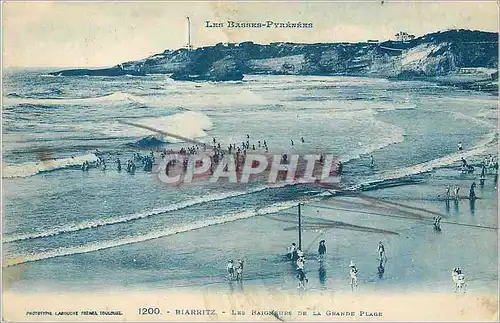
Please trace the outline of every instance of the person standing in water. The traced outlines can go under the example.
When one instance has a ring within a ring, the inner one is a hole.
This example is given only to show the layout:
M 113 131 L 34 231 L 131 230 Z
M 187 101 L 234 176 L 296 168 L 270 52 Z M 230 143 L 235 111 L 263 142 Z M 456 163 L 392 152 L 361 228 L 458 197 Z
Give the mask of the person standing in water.
M 301 137 L 301 142 L 304 143 L 305 143 L 305 141 L 303 137 Z
M 338 162 L 338 166 L 337 170 L 338 168 L 338 172 L 339 176 L 341 174 L 343 169 L 343 165 L 341 161 Z
M 441 216 L 437 215 L 439 216 L 434 217 L 434 229 L 437 231 L 441 231 L 441 230 L 440 226 Z
M 290 260 L 294 261 L 298 258 L 297 253 L 297 248 L 295 243 L 291 243 L 293 244 L 289 247 L 289 254 Z
M 228 278 L 230 281 L 234 280 L 234 265 L 233 260 L 231 260 L 228 262 L 227 269 L 228 274 Z
M 461 151 L 463 150 L 463 145 L 461 141 L 458 143 L 458 150 Z
M 238 263 L 236 270 L 236 280 L 241 282 L 242 281 L 243 273 L 243 260 L 239 260 Z
M 458 274 L 459 268 L 455 267 L 452 271 L 452 280 L 455 286 L 455 290 L 456 288 L 458 278 Z
M 495 185 L 495 189 L 497 188 L 498 172 L 498 161 L 495 161 L 494 166 L 495 172 L 494 181 Z
M 301 249 L 297 249 L 297 255 L 300 259 L 300 257 L 304 257 L 304 254 L 302 250 Z
M 305 265 L 305 258 L 302 256 L 300 256 L 297 260 L 296 264 L 297 268 L 297 270 L 303 270 Z
M 293 140 L 291 138 L 291 144 L 293 147 L 294 143 Z
M 372 154 L 370 157 L 370 167 L 374 167 L 374 159 Z
M 325 240 L 321 240 L 319 243 L 318 252 L 319 256 L 319 260 L 320 262 L 323 261 L 324 257 L 326 253 L 326 249 Z
M 460 187 L 457 185 L 455 185 L 454 192 L 454 196 L 455 200 L 458 200 L 459 199 L 459 195 Z
M 465 280 L 465 276 L 460 268 L 456 268 L 455 279 L 455 292 L 465 293 L 465 289 L 466 285 Z
M 308 280 L 305 273 L 303 269 L 297 269 L 297 277 L 299 282 L 297 288 L 305 290 L 306 288 L 305 284 L 309 281 Z
M 475 189 L 476 185 L 476 184 L 474 181 L 471 185 L 469 195 L 469 199 L 472 200 L 476 199 Z
M 357 289 L 357 285 L 358 277 L 357 278 L 358 271 L 353 261 L 351 261 L 349 267 L 350 281 L 351 289 L 353 292 Z
M 383 241 L 379 241 L 378 247 L 379 259 L 381 261 L 387 261 L 386 253 L 385 252 L 385 248 L 382 242 Z
M 446 186 L 445 195 L 446 201 L 449 201 L 450 197 L 450 192 L 451 188 L 450 185 L 448 185 Z

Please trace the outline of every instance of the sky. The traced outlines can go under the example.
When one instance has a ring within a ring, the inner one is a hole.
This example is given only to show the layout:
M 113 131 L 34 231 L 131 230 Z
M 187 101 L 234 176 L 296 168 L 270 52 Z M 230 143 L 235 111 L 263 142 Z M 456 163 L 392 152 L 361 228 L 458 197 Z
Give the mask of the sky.
M 195 48 L 222 42 L 238 42 L 250 40 L 260 44 L 281 41 L 309 43 L 348 41 L 353 42 L 371 39 L 394 39 L 394 34 L 401 30 L 419 36 L 435 31 L 460 28 L 498 32 L 499 28 L 498 20 L 499 6 L 497 1 L 465 1 L 395 2 L 388 0 L 369 2 L 364 1 L 352 2 L 233 2 L 97 2 L 4 2 L 2 6 L 3 67 L 97 67 L 110 66 L 126 61 L 140 59 L 168 49 L 176 49 L 185 45 L 187 40 L 186 15 L 192 19 L 192 42 Z M 258 22 L 270 20 L 277 22 L 313 22 L 314 28 L 252 29 L 205 28 L 206 20 L 216 22 L 236 21 L 243 22 Z

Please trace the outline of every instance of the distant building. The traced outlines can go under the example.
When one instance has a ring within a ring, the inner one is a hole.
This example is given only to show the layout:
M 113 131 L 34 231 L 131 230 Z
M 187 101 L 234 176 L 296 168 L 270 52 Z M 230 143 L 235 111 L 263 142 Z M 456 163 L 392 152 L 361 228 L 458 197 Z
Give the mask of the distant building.
M 415 37 L 415 35 L 408 34 L 407 32 L 401 31 L 396 34 L 395 35 L 397 41 L 405 42 L 406 41 L 410 41 L 414 39 Z
M 241 44 L 235 43 L 224 42 L 220 42 L 215 45 L 217 47 L 226 47 L 230 48 L 239 47 L 241 46 Z

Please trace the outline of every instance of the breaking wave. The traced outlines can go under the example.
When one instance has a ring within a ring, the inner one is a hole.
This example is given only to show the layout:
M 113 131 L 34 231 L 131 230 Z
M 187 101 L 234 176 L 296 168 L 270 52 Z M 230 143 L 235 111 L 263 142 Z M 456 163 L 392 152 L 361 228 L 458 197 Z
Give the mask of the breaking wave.
M 275 203 L 267 207 L 235 213 L 222 217 L 201 220 L 186 224 L 177 227 L 150 233 L 144 235 L 114 240 L 102 241 L 80 246 L 61 248 L 45 252 L 30 254 L 22 257 L 14 258 L 6 261 L 4 266 L 11 266 L 22 263 L 56 257 L 91 252 L 123 245 L 146 241 L 178 233 L 190 231 L 210 226 L 248 218 L 255 216 L 275 213 L 295 206 L 299 201 L 309 203 L 337 193 L 333 190 L 317 194 L 306 200 L 297 200 Z M 64 233 L 78 231 L 108 225 L 136 220 L 154 215 L 173 211 L 205 203 L 253 193 L 267 189 L 286 186 L 291 184 L 279 184 L 274 186 L 265 186 L 246 191 L 222 193 L 178 203 L 144 212 L 102 220 L 88 221 L 82 223 L 70 225 L 38 233 L 34 233 L 9 237 L 4 237 L 4 243 L 51 236 Z M 430 171 L 436 168 L 452 164 L 458 161 L 463 157 L 468 158 L 485 152 L 489 147 L 497 142 L 499 136 L 495 133 L 491 133 L 483 138 L 475 147 L 469 150 L 455 153 L 423 163 L 373 176 L 362 183 L 347 188 L 347 190 L 364 190 L 387 182 Z
M 398 179 L 402 179 L 408 176 L 420 174 L 428 172 L 440 167 L 447 166 L 460 161 L 463 158 L 468 158 L 482 154 L 484 154 L 490 146 L 495 145 L 498 141 L 498 133 L 489 133 L 482 138 L 472 149 L 464 151 L 460 151 L 438 158 L 429 161 L 403 168 L 384 172 L 384 173 L 368 177 L 364 182 L 348 188 L 348 190 L 363 190 L 369 187 L 389 181 Z
M 373 116 L 373 112 L 367 111 L 360 113 L 364 115 L 372 116 L 371 118 L 365 117 L 365 120 L 370 122 L 369 126 L 373 133 L 381 134 L 370 138 L 371 142 L 362 144 L 356 149 L 352 149 L 352 152 L 341 155 L 339 159 L 344 163 L 360 158 L 362 156 L 392 145 L 403 142 L 405 133 L 403 129 L 397 126 L 377 120 Z
M 190 111 L 186 111 L 167 116 L 151 118 L 138 119 L 135 123 L 157 129 L 165 132 L 169 132 L 180 136 L 192 139 L 204 137 L 208 135 L 205 131 L 213 129 L 213 124 L 210 118 L 203 113 Z M 147 130 L 117 122 L 105 127 L 102 131 L 107 135 L 128 137 L 133 136 L 141 137 L 151 135 L 152 131 Z M 161 140 L 165 142 L 179 142 L 179 139 L 173 138 L 167 136 Z
M 116 103 L 131 102 L 143 104 L 147 104 L 146 100 L 140 96 L 133 95 L 128 93 L 120 92 L 114 92 L 102 96 L 82 98 L 55 98 L 51 97 L 45 98 L 38 98 L 24 97 L 14 93 L 7 95 L 4 101 L 5 105 L 18 105 L 22 104 L 41 105 L 80 105 L 84 104 L 107 103 Z
M 54 236 L 60 234 L 73 232 L 126 222 L 132 221 L 145 218 L 156 215 L 179 210 L 193 206 L 215 201 L 217 201 L 249 194 L 260 192 L 268 189 L 284 187 L 292 184 L 282 183 L 284 184 L 267 185 L 248 190 L 212 194 L 202 197 L 196 198 L 181 202 L 174 203 L 167 206 L 132 214 L 102 219 L 91 220 L 72 224 L 68 224 L 45 231 L 11 236 L 4 236 L 3 243 L 9 243 L 24 240 L 40 238 Z
M 87 154 L 80 156 L 74 157 L 70 157 L 58 159 L 47 160 L 35 162 L 29 162 L 18 164 L 4 164 L 2 167 L 2 178 L 22 178 L 32 176 L 44 172 L 52 171 L 66 168 L 75 166 L 79 166 L 85 161 L 93 162 L 97 161 L 97 157 L 93 154 Z
M 159 231 L 147 233 L 146 235 L 137 236 L 114 240 L 109 240 L 72 247 L 60 248 L 50 251 L 30 254 L 20 257 L 15 257 L 10 259 L 6 259 L 3 264 L 4 267 L 13 266 L 18 264 L 51 258 L 71 255 L 91 252 L 120 246 L 135 243 L 151 240 L 179 233 L 192 231 L 206 227 L 249 218 L 256 216 L 276 213 L 290 208 L 296 206 L 298 202 L 303 202 L 303 200 L 293 200 L 289 201 L 275 203 L 269 206 L 257 209 L 248 210 L 231 214 L 226 216 L 200 220 L 190 223 Z M 330 194 L 323 192 L 308 199 L 307 202 L 312 202 L 316 201 L 322 197 Z

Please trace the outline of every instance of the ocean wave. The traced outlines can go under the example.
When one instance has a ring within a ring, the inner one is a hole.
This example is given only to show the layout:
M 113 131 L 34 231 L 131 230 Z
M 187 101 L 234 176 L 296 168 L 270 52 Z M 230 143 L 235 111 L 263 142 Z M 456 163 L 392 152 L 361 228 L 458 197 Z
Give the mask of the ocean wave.
M 203 113 L 190 111 L 182 112 L 167 116 L 151 118 L 146 118 L 134 120 L 134 123 L 154 128 L 163 131 L 173 133 L 179 136 L 193 139 L 207 136 L 206 130 L 212 130 L 213 124 L 210 118 Z M 116 122 L 117 123 L 107 124 L 102 130 L 103 134 L 108 135 L 129 137 L 134 136 L 141 137 L 151 135 L 152 131 L 147 130 L 132 126 Z M 166 142 L 179 142 L 179 139 L 168 137 L 161 139 Z
M 163 141 L 163 138 L 158 136 L 153 135 L 149 135 L 135 142 L 130 144 L 130 146 L 142 149 L 154 149 L 164 147 L 167 142 Z
M 7 95 L 4 100 L 4 105 L 19 105 L 23 104 L 42 105 L 79 105 L 86 104 L 86 105 L 98 103 L 104 104 L 109 103 L 115 103 L 132 102 L 147 105 L 147 101 L 143 97 L 123 92 L 113 92 L 101 96 L 82 98 L 66 98 L 62 97 L 60 98 L 46 97 L 46 98 L 22 96 Z M 48 92 L 49 94 L 54 92 Z
M 370 127 L 372 130 L 372 132 L 379 135 L 373 137 L 373 142 L 362 145 L 356 149 L 352 149 L 352 152 L 346 154 L 342 154 L 339 159 L 341 161 L 344 163 L 357 159 L 364 155 L 366 155 L 394 144 L 400 143 L 404 141 L 404 137 L 405 133 L 403 129 L 397 126 L 387 123 L 378 120 L 372 117 Z M 362 114 L 369 114 L 374 115 L 370 112 L 366 111 L 361 111 Z M 366 120 L 369 120 L 368 117 L 365 117 Z M 380 135 L 385 134 L 387 135 Z
M 408 176 L 429 172 L 437 168 L 447 166 L 461 161 L 461 158 L 468 158 L 483 154 L 493 145 L 497 143 L 498 139 L 498 134 L 494 132 L 486 135 L 472 148 L 470 150 L 460 151 L 438 158 L 425 162 L 407 167 L 399 169 L 387 171 L 381 174 L 368 177 L 364 182 L 347 188 L 347 190 L 365 190 L 368 188 L 374 188 L 378 184 L 382 184 L 388 181 L 392 181 L 398 179 L 402 179 Z
M 295 200 L 280 202 L 262 208 L 243 211 L 220 217 L 200 220 L 168 229 L 148 233 L 144 235 L 124 238 L 123 239 L 102 241 L 79 246 L 60 248 L 45 252 L 35 253 L 30 254 L 20 257 L 14 257 L 10 259 L 6 259 L 3 263 L 3 267 L 7 267 L 17 265 L 23 263 L 64 256 L 92 252 L 101 250 L 155 239 L 180 233 L 196 230 L 207 227 L 249 218 L 261 215 L 273 214 L 290 208 L 295 206 L 300 202 L 304 202 L 308 203 L 317 201 L 330 193 L 324 192 L 307 199 Z
M 50 74 L 43 74 L 39 75 L 39 77 L 46 78 L 55 78 L 64 77 L 61 73 L 56 75 Z
M 20 104 L 15 107 L 15 108 L 19 110 L 39 110 L 43 111 L 50 110 L 59 110 L 63 108 L 62 106 L 56 105 L 51 105 L 31 104 Z
M 224 217 L 200 220 L 163 231 L 149 233 L 145 235 L 112 241 L 104 241 L 82 246 L 58 249 L 47 252 L 37 253 L 6 261 L 6 267 L 26 262 L 56 257 L 90 252 L 154 239 L 178 233 L 190 231 L 213 225 L 221 224 L 260 215 L 275 213 L 295 206 L 299 200 L 280 202 L 267 207 L 255 210 L 249 210 L 232 214 Z M 295 184 L 282 184 L 284 185 L 266 186 L 247 191 L 222 193 L 178 203 L 166 207 L 127 216 L 95 221 L 91 221 L 39 233 L 10 237 L 4 237 L 4 243 L 28 239 L 44 237 L 75 231 L 93 228 L 105 225 L 131 221 L 157 214 L 164 213 L 200 204 L 238 196 L 276 187 L 281 187 Z M 476 146 L 469 150 L 455 153 L 446 156 L 398 170 L 386 172 L 372 177 L 362 183 L 347 188 L 347 190 L 365 190 L 392 181 L 404 178 L 408 176 L 427 172 L 439 167 L 443 167 L 459 161 L 462 157 L 467 158 L 481 154 L 498 140 L 498 133 L 491 133 L 484 137 Z M 300 201 L 308 203 L 336 193 L 334 190 L 326 192 L 322 192 L 305 201 Z
M 414 110 L 416 109 L 416 105 L 409 104 L 395 105 L 390 105 L 388 104 L 381 107 L 379 107 L 381 106 L 373 108 L 376 110 L 386 111 L 401 110 Z
M 469 121 L 482 126 L 490 127 L 492 126 L 492 122 L 485 121 L 484 119 L 488 119 L 489 118 L 484 118 L 484 116 L 487 116 L 487 112 L 482 112 L 482 114 L 478 114 L 476 117 L 468 115 L 463 113 L 457 112 L 450 112 L 450 116 L 451 115 L 455 116 L 455 118 Z M 495 116 L 497 120 L 498 118 L 498 110 L 490 110 L 490 112 L 494 112 L 495 113 L 490 113 L 490 116 Z
M 93 98 L 83 99 L 86 100 L 91 100 L 95 102 L 100 102 L 119 101 L 132 101 L 146 104 L 142 97 L 122 92 L 115 92 L 102 96 Z
M 52 171 L 80 165 L 85 161 L 93 162 L 97 161 L 97 157 L 93 154 L 85 154 L 87 155 L 57 159 L 47 160 L 35 162 L 28 162 L 20 164 L 4 164 L 2 167 L 2 178 L 22 178 L 32 176 L 44 172 Z
M 30 92 L 26 94 L 20 94 L 16 92 L 12 92 L 7 94 L 6 97 L 9 98 L 40 99 L 57 99 L 57 97 L 63 95 L 64 93 L 65 92 L 58 88 L 51 88 L 47 90 L 39 92 Z
M 260 192 L 268 189 L 284 187 L 291 184 L 284 184 L 267 185 L 248 190 L 240 191 L 235 191 L 223 193 L 218 193 L 181 202 L 171 204 L 167 206 L 132 214 L 104 219 L 90 220 L 78 223 L 68 224 L 58 227 L 53 228 L 49 230 L 24 234 L 9 236 L 4 236 L 3 241 L 5 243 L 9 243 L 24 240 L 48 237 L 66 233 L 74 232 L 94 228 L 137 220 L 160 214 L 171 212 L 206 203 Z

